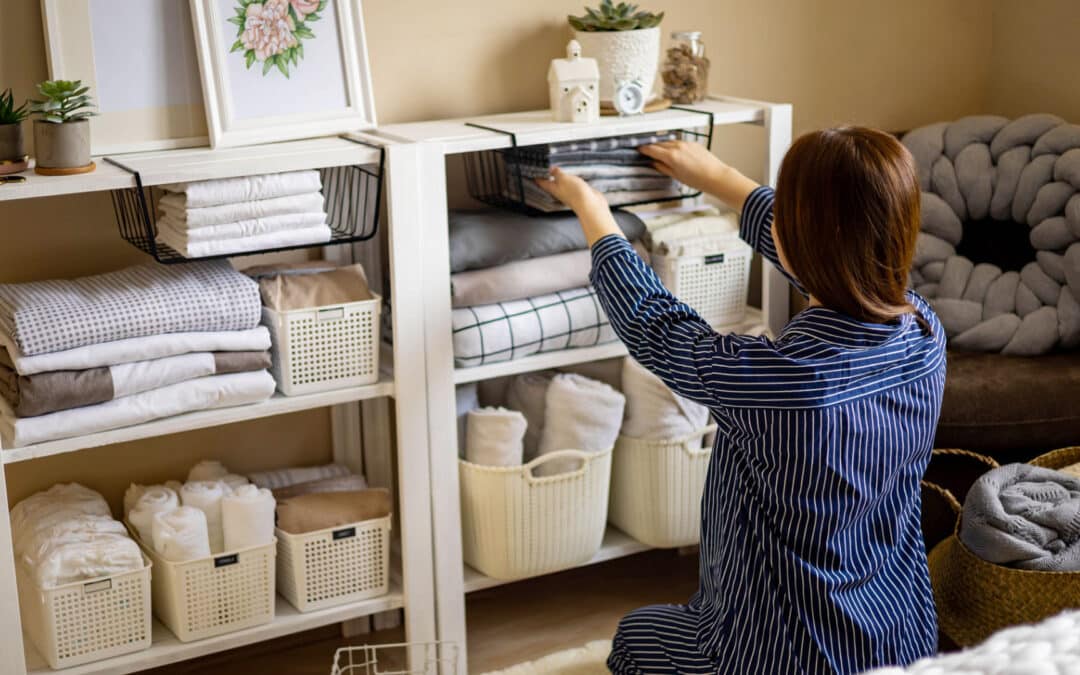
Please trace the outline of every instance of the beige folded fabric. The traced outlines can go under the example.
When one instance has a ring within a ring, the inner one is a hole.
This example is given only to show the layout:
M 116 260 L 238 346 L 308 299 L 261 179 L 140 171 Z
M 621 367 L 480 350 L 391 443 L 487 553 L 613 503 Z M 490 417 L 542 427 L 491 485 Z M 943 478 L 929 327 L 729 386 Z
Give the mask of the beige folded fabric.
M 351 476 L 336 477 L 301 483 L 275 489 L 271 492 L 278 501 L 308 494 L 318 494 L 322 493 L 360 491 L 367 489 L 367 483 L 364 477 L 359 475 L 349 475 Z
M 326 271 L 317 271 L 308 273 L 299 268 L 276 275 L 258 278 L 263 305 L 276 311 L 286 311 L 370 300 L 374 297 L 370 291 L 365 273 L 361 265 L 355 264 Z
M 385 489 L 371 489 L 355 492 L 333 492 L 302 495 L 279 501 L 277 507 L 277 527 L 290 534 L 302 534 L 385 517 L 391 513 L 392 505 L 389 491 Z

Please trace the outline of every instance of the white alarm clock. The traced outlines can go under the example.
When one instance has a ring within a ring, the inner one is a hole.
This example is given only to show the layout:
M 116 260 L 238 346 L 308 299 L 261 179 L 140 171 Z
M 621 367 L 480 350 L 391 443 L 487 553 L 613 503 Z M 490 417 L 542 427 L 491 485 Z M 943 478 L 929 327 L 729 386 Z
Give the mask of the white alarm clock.
M 641 114 L 645 108 L 646 96 L 641 81 L 634 80 L 617 82 L 614 95 L 613 106 L 617 113 L 624 116 Z

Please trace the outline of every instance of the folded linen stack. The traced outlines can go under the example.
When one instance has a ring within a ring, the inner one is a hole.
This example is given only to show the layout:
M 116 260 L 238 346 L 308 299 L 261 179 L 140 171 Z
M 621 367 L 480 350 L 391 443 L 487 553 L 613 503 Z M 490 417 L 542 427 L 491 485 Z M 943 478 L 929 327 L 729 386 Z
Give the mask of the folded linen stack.
M 158 240 L 188 258 L 215 256 L 328 242 L 333 234 L 328 226 L 319 172 L 312 170 L 166 185 L 162 186 L 166 193 L 159 201 Z
M 648 230 L 643 239 L 651 254 L 677 256 L 704 256 L 720 252 L 730 247 L 733 241 L 742 242 L 738 238 L 738 214 L 712 206 L 706 206 L 689 209 L 669 209 L 639 214 Z
M 576 216 L 552 216 L 537 218 L 499 210 L 456 210 L 449 213 L 449 238 L 453 315 L 453 339 L 456 364 L 463 367 L 506 361 L 539 353 L 575 347 L 592 346 L 613 341 L 616 337 L 588 282 L 592 259 Z M 638 242 L 646 230 L 641 220 L 629 212 L 615 211 L 616 220 L 629 240 Z
M 175 266 L 137 266 L 110 273 L 76 279 L 0 285 L 0 432 L 10 448 L 129 426 L 191 411 L 255 403 L 271 397 L 275 384 L 268 371 L 270 340 L 268 330 L 259 326 L 261 306 L 257 284 L 222 261 Z
M 538 186 L 532 179 L 547 177 L 552 167 L 583 178 L 604 195 L 610 205 L 614 206 L 682 198 L 680 183 L 653 168 L 653 160 L 637 151 L 638 146 L 677 139 L 674 133 L 655 134 L 633 135 L 516 148 L 506 152 L 507 192 L 511 198 L 521 199 L 521 188 L 527 205 L 544 212 L 564 211 L 567 207 Z M 517 173 L 518 167 L 522 176 L 519 182 Z
M 123 524 L 113 519 L 108 506 L 102 496 L 80 484 L 55 485 L 16 504 L 10 514 L 15 557 L 41 588 L 48 588 L 136 571 L 144 568 L 144 561 L 137 545 L 129 536 Z

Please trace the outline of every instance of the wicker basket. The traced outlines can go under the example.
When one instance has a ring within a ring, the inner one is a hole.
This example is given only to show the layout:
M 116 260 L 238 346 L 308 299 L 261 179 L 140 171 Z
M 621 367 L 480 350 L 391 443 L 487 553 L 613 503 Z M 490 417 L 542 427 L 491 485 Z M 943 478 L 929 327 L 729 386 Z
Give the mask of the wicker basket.
M 151 645 L 151 568 L 148 562 L 143 569 L 117 575 L 45 589 L 38 587 L 22 563 L 15 566 L 22 625 L 33 643 L 51 668 L 57 669 L 75 666 L 148 649 Z M 4 661 L 12 663 L 13 655 L 6 655 Z
M 652 254 L 652 266 L 665 286 L 682 301 L 695 309 L 712 327 L 721 327 L 739 323 L 745 319 L 753 249 L 733 233 L 701 238 L 710 240 L 721 239 L 721 244 L 716 247 L 716 253 L 704 256 L 681 256 Z
M 653 547 L 668 548 L 693 545 L 699 543 L 701 524 L 701 499 L 712 451 L 710 447 L 702 447 L 703 438 L 714 432 L 717 425 L 711 425 L 684 438 L 670 441 L 650 441 L 619 436 L 615 448 L 612 463 L 611 498 L 608 517 L 612 524 L 639 541 Z
M 975 481 L 985 473 L 999 466 L 998 462 L 990 457 L 964 449 L 934 449 L 923 480 L 946 489 L 962 504 L 965 499 L 968 491 Z
M 333 528 L 296 535 L 277 529 L 277 568 L 278 590 L 298 611 L 306 612 L 364 599 L 385 595 L 389 589 L 389 568 L 391 516 L 384 517 Z
M 981 642 L 1000 629 L 1014 625 L 1036 622 L 1070 608 L 1080 607 L 1080 572 L 1057 572 L 1022 570 L 986 562 L 973 553 L 959 540 L 959 521 L 957 531 L 932 550 L 929 556 L 930 573 L 942 632 L 961 646 L 970 646 Z M 1047 468 L 1058 469 L 1080 461 L 1080 447 L 1070 447 L 1050 452 L 1035 459 L 1030 463 Z
M 516 467 L 490 467 L 460 461 L 461 496 L 464 558 L 466 563 L 488 576 L 502 580 L 522 579 L 574 567 L 590 560 L 600 550 L 606 526 L 612 451 L 593 453 L 576 450 L 562 450 L 542 456 L 525 465 Z M 562 459 L 580 460 L 581 466 L 576 471 L 538 478 L 533 472 L 538 466 Z

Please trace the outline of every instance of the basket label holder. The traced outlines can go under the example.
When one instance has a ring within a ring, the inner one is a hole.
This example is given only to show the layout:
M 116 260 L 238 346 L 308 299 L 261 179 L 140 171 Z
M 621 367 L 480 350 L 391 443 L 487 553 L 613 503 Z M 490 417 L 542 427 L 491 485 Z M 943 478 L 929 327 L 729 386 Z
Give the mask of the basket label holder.
M 720 264 L 725 262 L 726 254 L 724 253 L 715 254 L 704 256 L 704 264 L 707 265 Z
M 83 584 L 83 591 L 84 595 L 90 595 L 112 590 L 112 578 L 108 578 Z
M 237 553 L 230 554 L 216 557 L 213 559 L 215 569 L 223 567 L 235 565 L 239 562 L 239 554 Z
M 351 527 L 332 531 L 332 537 L 333 541 L 338 541 L 350 538 L 354 538 L 356 535 L 356 527 Z

